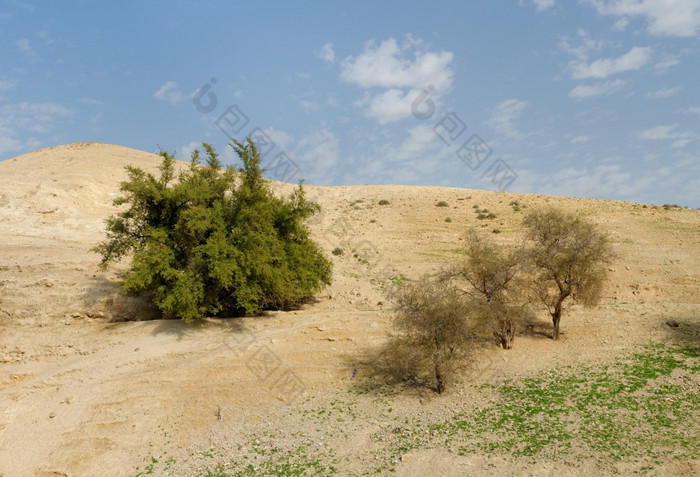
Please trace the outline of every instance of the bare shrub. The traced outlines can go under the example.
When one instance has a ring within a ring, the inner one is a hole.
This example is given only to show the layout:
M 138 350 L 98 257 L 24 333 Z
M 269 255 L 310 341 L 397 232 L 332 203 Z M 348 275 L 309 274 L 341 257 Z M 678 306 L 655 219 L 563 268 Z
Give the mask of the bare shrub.
M 466 259 L 442 273 L 440 280 L 457 287 L 469 296 L 479 322 L 490 330 L 499 345 L 504 349 L 512 349 L 518 321 L 524 311 L 524 299 L 516 282 L 516 276 L 520 269 L 521 258 L 517 252 L 508 252 L 484 238 L 473 229 L 466 234 Z
M 470 306 L 459 291 L 423 277 L 418 281 L 409 283 L 395 289 L 392 294 L 396 304 L 394 322 L 395 333 L 390 339 L 385 351 L 384 363 L 395 377 L 401 379 L 412 379 L 419 382 L 434 383 L 433 389 L 440 395 L 452 381 L 461 364 L 465 363 L 474 335 L 474 326 L 470 318 Z

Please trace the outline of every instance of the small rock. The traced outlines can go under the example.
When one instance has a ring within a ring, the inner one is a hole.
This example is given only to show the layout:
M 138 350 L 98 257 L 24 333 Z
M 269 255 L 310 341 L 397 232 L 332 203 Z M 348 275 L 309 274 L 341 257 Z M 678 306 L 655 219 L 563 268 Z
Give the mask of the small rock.
M 55 412 L 51 412 L 49 415 L 49 419 L 50 418 L 52 419 L 56 417 L 56 413 Z
M 666 323 L 667 325 L 672 328 L 677 328 L 679 327 L 679 323 L 676 320 L 670 319 L 666 321 Z

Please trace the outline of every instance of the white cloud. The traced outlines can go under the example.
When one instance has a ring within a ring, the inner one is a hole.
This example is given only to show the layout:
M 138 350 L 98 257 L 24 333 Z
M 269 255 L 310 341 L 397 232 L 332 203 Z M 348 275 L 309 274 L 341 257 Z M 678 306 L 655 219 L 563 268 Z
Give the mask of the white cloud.
M 201 143 L 193 141 L 186 145 L 180 147 L 177 151 L 176 156 L 179 160 L 188 161 L 191 159 L 192 154 L 196 149 L 203 150 Z
M 700 2 L 695 0 L 585 0 L 594 6 L 600 15 L 606 15 L 619 16 L 624 18 L 641 16 L 648 21 L 648 30 L 652 35 L 665 36 L 687 37 L 696 36 L 700 30 Z
M 655 191 L 653 196 L 660 191 L 667 194 L 669 190 L 678 190 L 687 189 L 687 179 L 683 184 L 683 188 L 672 185 L 679 175 L 673 172 L 679 170 L 678 166 L 667 168 L 661 168 L 655 167 L 650 169 L 630 168 L 630 163 L 625 158 L 604 158 L 604 164 L 588 167 L 565 167 L 551 173 L 522 169 L 518 169 L 518 188 L 527 192 L 574 197 L 584 197 L 638 201 L 642 200 L 651 201 L 649 191 Z M 671 199 L 662 199 L 667 201 Z
M 659 73 L 664 73 L 670 68 L 679 64 L 680 60 L 678 56 L 674 55 L 666 55 L 658 62 L 654 66 L 655 70 Z
M 555 3 L 555 0 L 532 0 L 535 4 L 538 11 L 542 11 L 552 7 Z
M 682 148 L 692 141 L 692 139 L 681 139 L 674 141 L 671 145 L 672 148 Z
M 535 6 L 537 11 L 543 11 L 550 8 L 554 6 L 557 0 L 532 0 L 532 2 Z M 527 3 L 523 0 L 519 0 L 519 6 L 523 7 Z
M 162 86 L 154 93 L 154 97 L 159 100 L 166 101 L 173 105 L 176 105 L 181 102 L 187 99 L 187 96 L 178 90 L 177 89 L 177 83 L 174 81 L 168 81 Z
M 572 138 L 570 141 L 573 144 L 579 144 L 588 142 L 594 139 L 592 136 L 588 135 L 580 135 Z
M 672 88 L 661 88 L 655 91 L 645 93 L 645 97 L 652 99 L 661 99 L 668 98 L 675 95 L 681 91 L 682 87 L 676 87 Z
M 624 31 L 628 24 L 629 24 L 629 20 L 625 17 L 623 17 L 616 21 L 614 25 L 613 24 L 613 29 L 617 31 Z
M 349 57 L 342 61 L 341 80 L 356 84 L 364 88 L 380 87 L 387 88 L 425 88 L 431 85 L 437 90 L 445 90 L 452 84 L 453 72 L 450 66 L 453 58 L 453 53 L 443 51 L 438 53 L 428 52 L 424 53 L 416 52 L 413 60 L 399 57 L 406 50 L 416 45 L 415 39 L 411 41 L 408 48 L 400 48 L 395 39 L 391 38 L 377 46 L 372 42 L 368 42 L 365 46 L 365 51 L 356 57 Z
M 319 105 L 316 103 L 312 101 L 304 100 L 300 100 L 299 103 L 300 107 L 306 112 L 310 112 L 319 110 Z
M 629 52 L 617 58 L 605 58 L 599 59 L 590 64 L 579 61 L 573 62 L 570 65 L 573 79 L 599 78 L 606 78 L 609 76 L 627 71 L 639 69 L 648 63 L 651 57 L 651 47 L 633 47 Z
M 513 139 L 521 139 L 526 136 L 517 130 L 513 123 L 517 119 L 528 104 L 526 101 L 522 101 L 517 99 L 511 98 L 500 103 L 493 109 L 491 118 L 486 121 L 486 124 L 493 128 L 497 132 Z
M 0 107 L 0 127 L 4 127 L 14 129 L 20 129 L 32 132 L 41 133 L 45 133 L 49 131 L 58 119 L 69 117 L 73 115 L 74 112 L 57 103 L 30 103 L 24 102 L 19 104 L 7 105 Z
M 319 58 L 326 62 L 331 64 L 335 63 L 336 57 L 335 59 L 335 54 L 332 43 L 326 43 L 322 48 L 318 55 Z
M 74 115 L 73 111 L 57 103 L 24 103 L 0 106 L 0 155 L 11 153 L 22 152 L 35 149 L 41 145 L 40 141 L 33 137 L 33 134 L 43 135 L 49 133 L 53 128 L 57 121 L 66 119 Z
M 690 131 L 686 131 L 682 132 L 676 131 L 678 124 L 674 124 L 672 125 L 661 125 L 637 132 L 637 137 L 642 140 L 674 140 L 671 147 L 676 148 L 682 148 L 694 139 L 698 138 L 698 135 Z
M 700 115 L 700 106 L 694 106 L 690 107 L 680 110 L 680 112 L 689 114 L 693 114 Z
M 9 79 L 5 77 L 1 77 L 3 78 L 0 78 L 0 91 L 10 91 L 16 89 L 18 82 L 16 79 Z
M 294 142 L 294 138 L 286 132 L 282 130 L 278 130 L 272 127 L 265 128 L 263 131 L 280 149 L 285 150 L 289 148 Z
M 589 53 L 602 50 L 602 49 L 606 42 L 603 40 L 594 40 L 589 36 L 588 32 L 582 29 L 577 30 L 578 45 L 574 46 L 566 36 L 562 38 L 559 45 L 562 50 L 576 57 L 581 62 L 588 60 Z
M 425 160 L 427 156 L 433 155 L 426 153 L 436 146 L 440 147 L 441 143 L 439 142 L 432 125 L 422 124 L 409 129 L 409 135 L 398 148 L 393 145 L 395 144 L 387 145 L 382 152 L 382 156 L 389 161 L 399 161 L 404 162 L 408 160 L 415 159 Z
M 16 41 L 15 40 L 15 44 L 20 52 L 25 54 L 29 56 L 36 56 L 36 51 L 32 48 L 28 39 L 23 38 Z
M 101 101 L 92 99 L 90 98 L 81 98 L 80 97 L 79 102 L 90 105 L 97 106 L 104 104 Z
M 23 152 L 34 150 L 39 148 L 41 144 L 37 139 L 30 138 L 24 142 L 15 139 L 4 134 L 0 134 L 0 157 Z
M 569 92 L 569 97 L 576 99 L 582 99 L 611 94 L 619 90 L 627 84 L 625 80 L 619 80 L 601 82 L 591 85 L 579 85 L 577 86 Z
M 425 52 L 418 49 L 422 44 L 421 40 L 408 36 L 401 47 L 393 37 L 377 45 L 371 41 L 366 44 L 363 53 L 355 57 L 348 57 L 341 62 L 340 79 L 345 82 L 355 84 L 367 90 L 363 98 L 354 104 L 364 108 L 366 116 L 375 119 L 383 124 L 409 117 L 412 113 L 411 103 L 425 90 L 430 90 L 431 100 L 435 101 L 451 87 L 453 79 L 452 61 L 454 55 L 450 52 Z M 376 88 L 383 88 L 382 92 L 370 91 Z
M 292 157 L 301 169 L 301 174 L 303 178 L 308 180 L 311 184 L 331 184 L 339 172 L 340 155 L 339 150 L 339 140 L 335 134 L 326 128 L 311 131 L 299 141 Z
M 365 116 L 377 120 L 380 124 L 384 124 L 400 120 L 409 116 L 412 111 L 412 102 L 421 95 L 421 90 L 413 90 L 405 91 L 395 88 L 393 88 L 380 93 L 373 95 L 366 92 L 363 98 L 353 103 L 357 107 L 365 107 Z

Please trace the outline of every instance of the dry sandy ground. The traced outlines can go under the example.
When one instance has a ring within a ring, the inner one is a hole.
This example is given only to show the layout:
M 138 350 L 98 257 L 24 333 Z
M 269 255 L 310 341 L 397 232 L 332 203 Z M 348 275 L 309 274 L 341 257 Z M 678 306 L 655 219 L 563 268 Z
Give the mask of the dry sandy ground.
M 88 250 L 104 237 L 104 219 L 116 210 L 111 204 L 128 163 L 153 171 L 160 162 L 156 156 L 123 147 L 90 143 L 48 148 L 0 163 L 0 320 L 0 476 L 49 476 L 132 475 L 156 458 L 155 475 L 193 475 L 236 456 L 244 446 L 273 444 L 334 452 L 340 475 L 374 472 L 375 453 L 390 436 L 398 415 L 430 420 L 482 407 L 492 397 L 474 385 L 531 375 L 561 364 L 604 363 L 628 353 L 640 343 L 686 344 L 697 340 L 700 327 L 700 211 L 664 210 L 630 203 L 428 187 L 307 187 L 309 195 L 321 204 L 323 212 L 311 221 L 312 231 L 334 262 L 334 283 L 314 303 L 299 311 L 242 319 L 212 319 L 189 325 L 176 321 L 145 321 L 155 313 L 140 301 L 119 295 L 120 267 L 98 272 L 99 257 Z M 436 397 L 426 389 L 353 400 L 373 371 L 357 363 L 383 343 L 390 321 L 384 290 L 395 277 L 417 278 L 421 273 L 432 273 L 459 257 L 461 238 L 469 225 L 501 230 L 494 238 L 504 243 L 518 243 L 522 214 L 508 205 L 513 199 L 530 207 L 550 205 L 583 213 L 611 233 L 621 260 L 614 265 L 601 307 L 589 311 L 574 306 L 562 320 L 562 339 L 556 343 L 547 337 L 550 325 L 543 312 L 534 327 L 517 338 L 513 351 L 489 348 L 446 396 Z M 595 460 L 580 462 L 532 462 L 487 455 L 456 456 L 436 449 L 416 451 L 395 463 L 397 475 L 584 475 L 599 472 Z M 309 413 L 352 401 L 347 407 L 356 419 L 339 429 L 337 421 L 308 420 Z M 697 461 L 666 463 L 658 472 L 668 475 L 698 475 L 700 466 Z M 475 203 L 500 215 L 494 222 L 476 220 Z M 672 317 L 682 325 L 672 330 L 663 324 Z M 343 248 L 343 256 L 330 255 L 334 248 Z M 435 207 L 438 201 L 446 201 L 450 207 Z M 625 474 L 624 467 L 607 469 Z

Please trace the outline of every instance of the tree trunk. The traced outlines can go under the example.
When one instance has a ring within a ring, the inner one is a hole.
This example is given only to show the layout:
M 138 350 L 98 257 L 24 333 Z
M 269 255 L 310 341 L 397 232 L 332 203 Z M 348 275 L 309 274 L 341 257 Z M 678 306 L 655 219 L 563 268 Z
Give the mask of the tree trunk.
M 516 329 L 515 325 L 512 321 L 508 320 L 501 321 L 500 329 L 493 332 L 495 338 L 497 342 L 502 348 L 507 350 L 512 349 L 513 343 L 515 337 Z
M 437 383 L 436 392 L 441 395 L 445 388 L 444 378 L 441 372 L 440 365 L 437 363 L 435 363 L 435 375 Z
M 553 319 L 554 330 L 553 333 L 553 340 L 558 340 L 559 338 L 559 325 L 560 317 L 556 315 Z
M 559 340 L 559 324 L 562 312 L 563 302 L 571 293 L 570 291 L 564 290 L 560 287 L 561 292 L 554 306 L 554 310 L 551 314 L 553 321 L 554 330 L 553 333 L 553 340 Z
M 507 327 L 504 334 L 505 338 L 503 345 L 503 349 L 512 349 L 513 343 L 515 336 L 516 329 L 515 324 L 511 321 L 507 322 Z
M 555 310 L 555 311 L 552 315 L 554 331 L 553 332 L 553 340 L 558 340 L 559 338 L 559 328 L 561 313 L 561 307 L 562 306 L 558 305 Z

